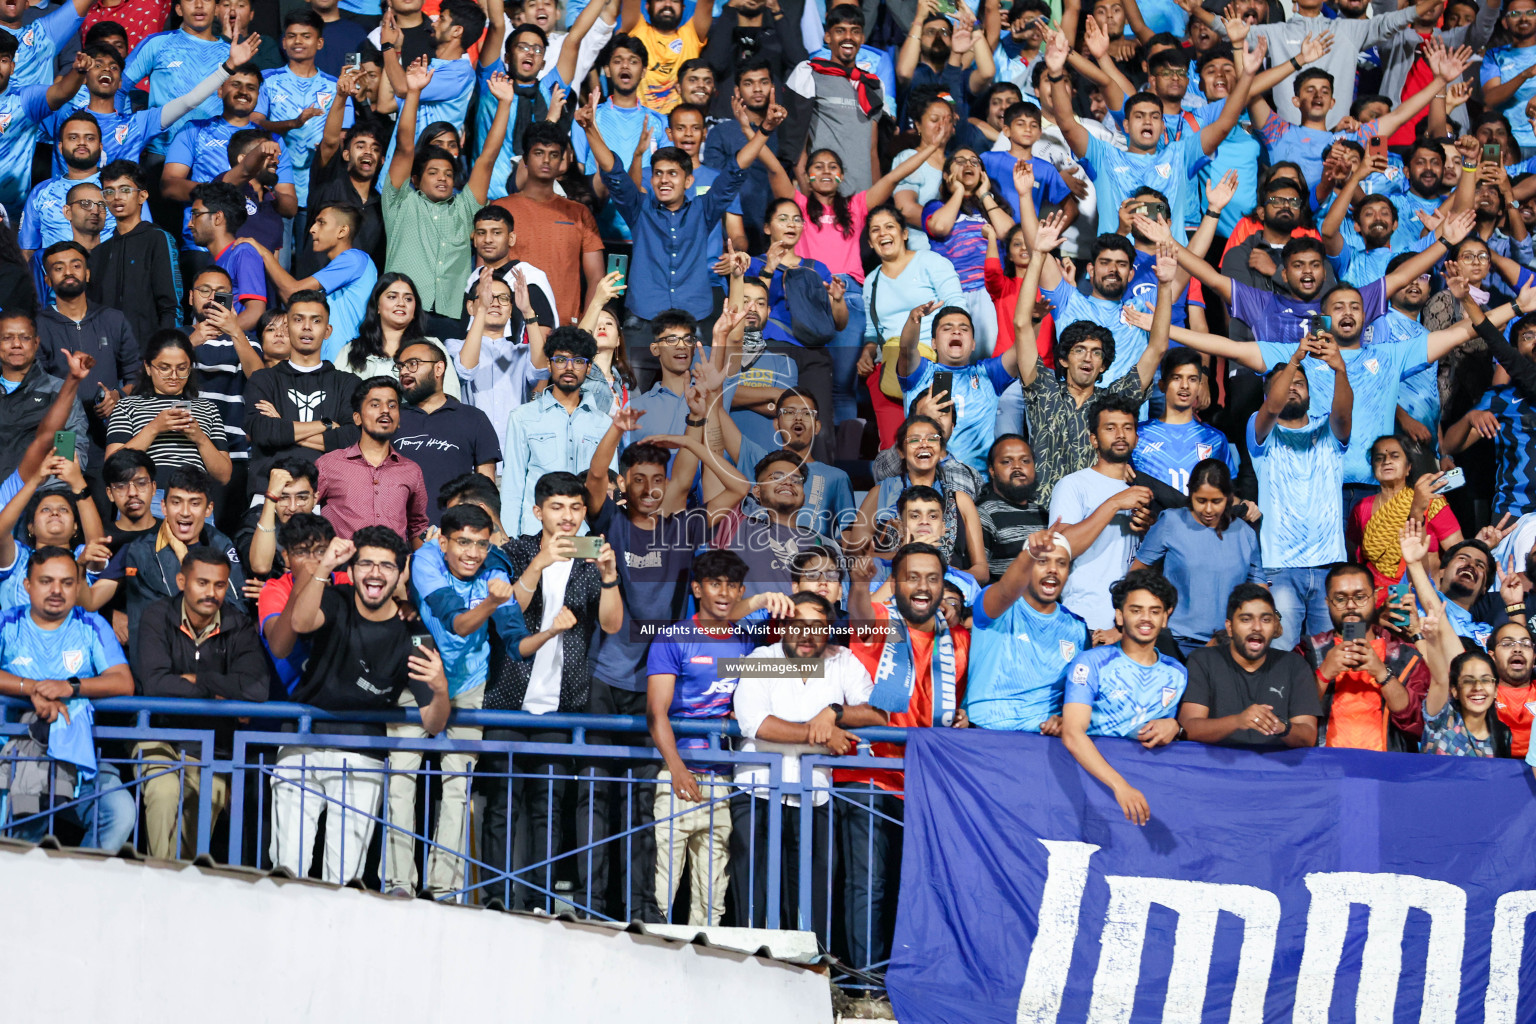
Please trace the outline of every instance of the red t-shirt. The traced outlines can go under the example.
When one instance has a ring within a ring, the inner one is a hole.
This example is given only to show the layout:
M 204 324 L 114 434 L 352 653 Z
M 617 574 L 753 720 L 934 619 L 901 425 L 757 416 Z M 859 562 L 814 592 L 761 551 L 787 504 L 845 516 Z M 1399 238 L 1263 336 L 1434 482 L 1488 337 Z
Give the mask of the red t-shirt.
M 987 258 L 984 265 L 985 284 L 997 310 L 998 334 L 992 356 L 1001 356 L 1015 344 L 1014 322 L 1022 280 L 1005 275 L 1000 259 Z M 1036 336 L 1036 349 L 1045 367 L 1055 370 L 1054 349 L 1055 331 L 1053 314 L 1047 313 L 1041 320 Z M 1046 302 L 1037 290 L 1037 304 Z
M 1533 708 L 1536 703 L 1536 681 L 1520 688 L 1498 685 L 1496 693 L 1496 706 L 1499 719 L 1511 729 L 1511 756 L 1524 759 L 1528 751 L 1533 718 L 1536 718 Z
M 933 719 L 934 706 L 932 666 L 934 633 L 908 630 L 916 671 L 913 690 L 907 711 L 891 713 L 889 721 L 890 726 L 908 728 L 929 726 Z M 901 770 L 863 769 L 837 769 L 834 774 L 835 782 L 868 782 L 886 790 L 900 793 L 904 787 Z M 877 673 L 887 634 L 882 627 L 871 632 L 868 640 L 853 639 L 849 648 L 874 678 Z M 968 630 L 961 628 L 951 631 L 955 655 L 956 701 L 963 704 L 970 635 Z M 878 757 L 901 757 L 903 748 L 900 744 L 874 743 L 871 751 Z M 877 624 L 888 622 L 889 614 L 885 606 L 874 606 L 874 619 Z
M 1424 59 L 1422 44 L 1413 60 L 1401 96 L 1396 98 L 1400 104 L 1416 94 L 1429 84 L 1436 77 Z M 1428 105 L 1414 115 L 1389 138 L 1388 143 L 1393 146 L 1407 146 L 1413 143 L 1416 137 L 1416 126 L 1428 113 Z M 1431 32 L 1422 31 L 1418 33 L 1426 42 L 1431 36 Z

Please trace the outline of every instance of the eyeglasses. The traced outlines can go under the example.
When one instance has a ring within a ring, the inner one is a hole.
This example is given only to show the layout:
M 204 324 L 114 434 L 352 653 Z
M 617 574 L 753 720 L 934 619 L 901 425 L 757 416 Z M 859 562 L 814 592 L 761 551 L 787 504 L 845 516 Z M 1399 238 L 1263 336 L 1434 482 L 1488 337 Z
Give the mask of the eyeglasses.
M 774 218 L 774 223 L 785 224 L 804 224 L 803 217 L 796 215 L 779 215 Z
M 551 367 L 561 367 L 580 368 L 589 365 L 589 360 L 585 358 L 561 355 L 550 356 L 549 360 Z
M 196 220 L 200 217 L 207 216 L 211 216 L 212 211 L 206 210 L 199 210 L 193 209 L 190 215 L 192 220 Z
M 830 570 L 821 572 L 807 572 L 799 574 L 798 580 L 803 583 L 830 582 L 839 582 L 841 579 L 841 574 L 835 570 Z
M 487 299 L 487 305 L 509 305 L 512 301 L 510 295 L 494 294 Z
M 215 286 L 207 285 L 198 285 L 192 289 L 195 294 L 202 295 L 215 295 L 218 290 Z
M 1297 209 L 1301 208 L 1301 199 L 1292 197 L 1279 197 L 1273 196 L 1266 199 L 1266 205 L 1270 206 L 1287 207 Z
M 1486 685 L 1495 685 L 1497 681 L 1493 676 L 1484 675 L 1475 677 L 1469 676 L 1464 676 L 1457 679 L 1457 685 L 1470 685 L 1476 683 Z
M 692 344 L 695 339 L 695 335 L 689 334 L 685 335 L 657 336 L 654 340 L 659 345 L 671 347 L 684 346 Z
M 395 574 L 400 572 L 399 566 L 393 561 L 358 560 L 353 564 L 354 575 L 377 570 Z
M 1533 649 L 1533 642 L 1529 639 L 1506 638 L 1497 642 L 1495 646 L 1501 649 L 1511 650 L 1518 649 Z
M 545 53 L 545 46 L 539 44 L 523 43 L 517 43 L 514 47 L 516 52 L 537 56 Z
M 1463 263 L 1480 264 L 1491 264 L 1491 254 L 1484 252 L 1482 253 L 1466 253 L 1462 254 L 1457 257 L 1458 261 Z
M 1163 68 L 1156 72 L 1154 77 L 1170 79 L 1189 79 L 1189 74 L 1187 69 L 1183 69 Z
M 769 474 L 765 479 L 759 480 L 759 484 L 775 484 L 786 480 L 798 484 L 802 484 L 803 480 L 798 472 L 790 471 L 777 471 Z
M 110 187 L 102 188 L 103 196 L 109 198 L 120 196 L 124 198 L 130 198 L 140 190 L 136 186 L 128 185 L 130 186 Z
M 141 476 L 125 481 L 108 484 L 108 490 L 113 493 L 136 492 L 151 492 L 154 488 L 154 482 L 146 476 Z
M 185 379 L 189 377 L 191 372 L 191 367 L 182 368 L 168 367 L 156 364 L 150 364 L 150 368 L 163 377 L 170 379 Z
M 488 552 L 490 545 L 489 541 L 485 540 L 477 540 L 466 538 L 456 537 L 450 539 L 450 543 L 462 550 L 484 553 Z
M 942 435 L 936 434 L 926 434 L 928 435 L 911 436 L 905 437 L 904 444 L 909 447 L 913 447 L 924 444 L 934 445 L 941 444 L 943 440 Z
M 397 372 L 406 372 L 415 373 L 424 365 L 431 366 L 441 361 L 435 358 L 424 358 L 418 357 L 401 361 L 397 361 L 395 365 Z
M 88 212 L 98 210 L 104 211 L 107 205 L 105 201 L 84 199 L 74 201 L 69 204 L 77 207 Z
M 817 416 L 817 412 L 813 409 L 806 408 L 798 406 L 792 407 L 780 406 L 776 415 L 789 419 L 809 419 L 814 420 Z
M 952 158 L 951 163 L 956 166 L 981 166 L 980 160 L 976 158 L 965 156 L 959 156 Z

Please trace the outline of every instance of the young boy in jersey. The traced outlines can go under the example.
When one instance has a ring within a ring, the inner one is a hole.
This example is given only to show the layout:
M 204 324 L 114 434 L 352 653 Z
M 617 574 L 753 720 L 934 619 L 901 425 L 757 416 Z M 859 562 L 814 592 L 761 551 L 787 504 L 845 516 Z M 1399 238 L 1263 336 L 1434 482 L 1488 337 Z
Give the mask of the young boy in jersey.
M 985 470 L 985 455 L 992 441 L 997 414 L 998 398 L 1019 376 L 1017 347 L 998 356 L 971 363 L 976 344 L 973 321 L 968 311 L 959 306 L 944 306 L 932 319 L 931 340 L 936 359 L 930 360 L 919 352 L 920 331 L 923 319 L 941 305 L 935 300 L 913 309 L 902 329 L 897 369 L 907 411 L 910 415 L 917 400 L 933 389 L 933 399 L 954 409 L 955 427 L 948 440 L 948 454 L 980 472 Z M 940 372 L 949 374 L 952 382 L 949 388 L 934 388 L 934 378 Z
M 411 584 L 423 623 L 437 644 L 449 682 L 449 699 L 454 709 L 475 710 L 482 708 L 490 654 L 490 631 L 493 626 L 509 653 L 519 649 L 529 635 L 506 570 L 486 565 L 495 523 L 480 505 L 463 503 L 443 511 L 437 545 L 424 544 L 412 556 Z M 439 896 L 462 889 L 462 860 L 455 852 L 463 835 L 469 775 L 476 763 L 476 753 L 455 751 L 442 753 L 439 812 L 427 873 L 427 889 Z M 386 836 L 385 890 L 415 896 L 417 880 L 414 845 L 416 789 L 414 774 L 422 764 L 420 750 L 391 751 L 390 816 L 395 825 Z M 445 733 L 449 739 L 479 741 L 483 731 L 477 726 L 449 725 Z M 416 738 L 426 735 L 418 725 L 391 725 L 390 736 Z M 574 625 L 574 616 L 563 608 L 555 625 Z M 407 693 L 401 695 L 402 706 L 414 706 L 415 700 Z
M 1020 217 L 1019 195 L 1014 180 L 1014 166 L 1021 161 L 1028 163 L 1032 171 L 1031 201 L 1036 215 L 1040 214 L 1045 203 L 1062 210 L 1068 224 L 1074 223 L 1078 215 L 1077 201 L 1053 164 L 1032 154 L 1032 147 L 1042 136 L 1042 113 L 1034 102 L 1013 102 L 1003 114 L 1006 134 L 1010 144 L 1006 151 L 992 150 L 981 155 L 983 167 L 994 187 L 1007 200 L 1016 221 Z
M 1189 348 L 1182 347 L 1169 351 L 1162 360 L 1159 385 L 1165 396 L 1165 407 L 1162 417 L 1137 424 L 1138 442 L 1132 454 L 1132 464 L 1138 470 L 1187 494 L 1190 472 L 1197 463 L 1207 458 L 1223 459 L 1234 478 L 1238 472 L 1238 455 L 1222 432 L 1198 419 L 1196 409 L 1200 394 L 1203 362 L 1200 353 Z
M 746 657 L 759 643 L 732 619 L 733 608 L 741 598 L 748 566 L 735 552 L 709 549 L 693 560 L 691 590 L 698 609 L 692 619 L 666 627 L 652 642 L 648 655 L 646 716 L 651 735 L 666 765 L 659 777 L 655 798 L 656 898 L 666 921 L 671 919 L 671 906 L 683 873 L 685 856 L 691 857 L 690 925 L 719 925 L 723 911 L 731 827 L 729 804 L 730 765 L 684 762 L 679 750 L 701 750 L 709 746 L 705 737 L 675 737 L 670 719 L 724 719 L 730 716 L 737 679 L 720 671 L 720 659 Z M 782 599 L 779 615 L 793 610 L 787 595 L 758 595 Z
M 1151 817 L 1147 802 L 1100 754 L 1091 736 L 1114 736 L 1138 739 L 1148 750 L 1172 742 L 1182 733 L 1175 716 L 1188 681 L 1184 666 L 1156 650 L 1155 643 L 1177 603 L 1177 592 L 1162 575 L 1152 570 L 1135 570 L 1111 586 L 1110 592 L 1121 641 L 1079 654 L 1069 668 L 1062 714 L 1062 742 L 1086 771 L 1110 788 L 1127 819 L 1143 827 Z

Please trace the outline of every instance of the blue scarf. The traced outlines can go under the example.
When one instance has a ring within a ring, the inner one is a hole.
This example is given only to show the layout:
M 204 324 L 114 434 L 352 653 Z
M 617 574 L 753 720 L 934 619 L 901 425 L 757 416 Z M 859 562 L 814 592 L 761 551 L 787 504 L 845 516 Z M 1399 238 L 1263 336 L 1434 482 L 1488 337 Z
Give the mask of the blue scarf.
M 892 599 L 886 606 L 893 635 L 887 637 L 882 650 L 870 703 L 874 706 L 891 713 L 904 713 L 908 711 L 917 676 L 908 628 Z M 934 688 L 934 721 L 927 724 L 949 726 L 953 724 L 957 708 L 956 687 L 956 665 L 952 638 L 942 612 L 936 612 L 931 672 Z

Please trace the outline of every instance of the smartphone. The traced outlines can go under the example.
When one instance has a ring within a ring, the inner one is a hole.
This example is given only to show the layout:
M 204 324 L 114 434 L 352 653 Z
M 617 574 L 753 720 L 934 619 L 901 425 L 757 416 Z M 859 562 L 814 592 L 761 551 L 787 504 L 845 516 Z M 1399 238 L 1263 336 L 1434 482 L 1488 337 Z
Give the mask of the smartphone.
M 1160 219 L 1165 220 L 1169 220 L 1169 209 L 1166 204 L 1159 202 L 1143 203 L 1139 208 L 1139 212 L 1151 219 L 1156 220 Z
M 1379 156 L 1386 157 L 1388 145 L 1386 138 L 1379 136 L 1373 136 L 1368 140 L 1367 147 L 1367 154 L 1368 158 L 1373 159 Z
M 947 393 L 947 399 L 951 404 L 954 400 L 953 383 L 953 371 L 935 371 L 929 393 L 936 397 L 942 393 Z
M 346 67 L 360 68 L 362 64 L 362 56 L 360 52 L 349 52 L 344 57 L 343 66 Z
M 95 404 L 99 404 L 107 399 L 108 395 L 108 391 L 104 383 L 98 382 L 97 388 L 95 392 L 93 400 Z
M 1308 334 L 1315 335 L 1325 332 L 1331 332 L 1332 328 L 1332 319 L 1330 315 L 1315 314 L 1311 314 L 1308 320 Z
M 228 291 L 215 291 L 213 301 L 217 304 L 232 311 L 234 306 L 234 298 L 232 293 Z
M 438 649 L 435 640 L 430 633 L 413 633 L 411 636 L 411 641 L 413 648 L 424 648 L 436 652 Z
M 1466 484 L 1464 469 L 1458 466 L 1445 472 L 1442 480 L 1432 491 L 1436 494 L 1442 494 L 1460 488 Z
M 618 273 L 622 275 L 620 285 L 627 285 L 627 274 L 629 263 L 629 256 L 621 254 L 610 254 L 607 259 L 607 274 Z
M 1341 638 L 1347 642 L 1367 639 L 1367 624 L 1362 621 L 1351 621 L 1342 623 L 1339 630 Z
M 68 460 L 75 459 L 76 435 L 75 430 L 60 430 L 55 433 L 54 444 L 54 453 Z
M 1388 586 L 1388 604 L 1399 604 L 1410 596 L 1413 588 L 1409 580 L 1405 579 L 1399 583 Z M 1388 617 L 1395 626 L 1406 626 L 1408 622 L 1408 615 L 1399 609 L 1388 613 Z
M 1482 148 L 1482 162 L 1487 163 L 1502 163 L 1500 144 L 1494 143 L 1492 144 L 1485 144 Z
M 576 548 L 572 557 L 582 559 L 594 559 L 599 556 L 603 542 L 602 536 L 589 535 L 591 536 L 579 536 L 571 538 Z
M 935 8 L 937 13 L 947 16 L 953 15 L 957 13 L 957 6 L 955 0 L 938 0 Z

